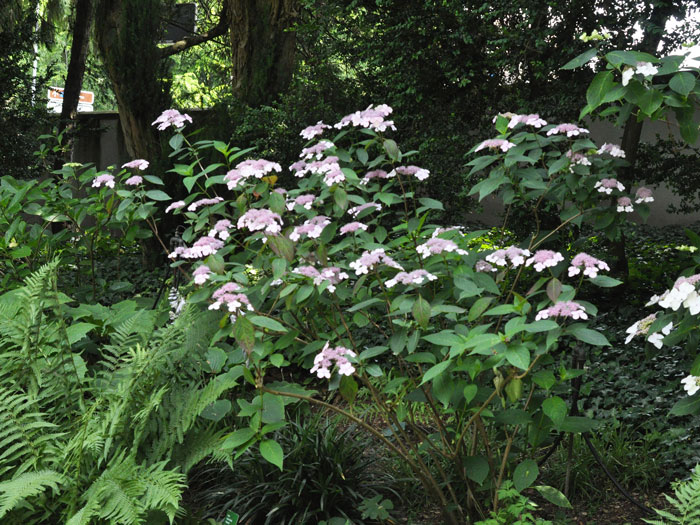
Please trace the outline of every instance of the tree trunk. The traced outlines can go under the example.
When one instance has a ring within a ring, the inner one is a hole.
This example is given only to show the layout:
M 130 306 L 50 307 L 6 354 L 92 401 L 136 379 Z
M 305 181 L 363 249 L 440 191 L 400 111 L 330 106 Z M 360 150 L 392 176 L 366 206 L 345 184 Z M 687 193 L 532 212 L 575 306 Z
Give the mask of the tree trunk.
M 77 0 L 75 8 L 75 19 L 72 38 L 71 51 L 63 97 L 63 101 L 59 127 L 59 132 L 66 130 L 65 136 L 67 148 L 65 157 L 68 161 L 72 160 L 73 131 L 75 130 L 79 100 L 86 64 L 90 30 L 93 18 L 93 0 Z
M 159 0 L 98 0 L 96 18 L 96 40 L 117 100 L 121 125 L 127 150 L 131 158 L 140 158 L 155 162 L 160 158 L 161 148 L 158 136 L 151 123 L 170 104 L 169 87 L 167 83 L 166 61 L 160 59 L 157 43 L 162 29 L 161 17 L 163 6 Z
M 276 96 L 287 88 L 291 80 L 294 68 L 294 59 L 296 40 L 295 34 L 291 29 L 298 15 L 299 5 L 298 0 L 233 0 L 228 4 L 233 70 L 232 74 L 234 95 L 240 100 L 252 106 L 257 106 L 271 102 Z

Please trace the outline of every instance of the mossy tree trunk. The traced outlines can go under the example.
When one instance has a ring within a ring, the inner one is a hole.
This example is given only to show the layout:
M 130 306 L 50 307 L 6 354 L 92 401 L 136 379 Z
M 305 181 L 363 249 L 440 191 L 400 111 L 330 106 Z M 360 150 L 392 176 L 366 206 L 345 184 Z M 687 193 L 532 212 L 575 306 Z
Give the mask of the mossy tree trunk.
M 293 74 L 296 37 L 292 28 L 298 16 L 299 8 L 299 0 L 233 0 L 228 3 L 232 60 L 233 94 L 240 100 L 252 106 L 257 106 L 271 102 L 280 93 L 288 87 Z

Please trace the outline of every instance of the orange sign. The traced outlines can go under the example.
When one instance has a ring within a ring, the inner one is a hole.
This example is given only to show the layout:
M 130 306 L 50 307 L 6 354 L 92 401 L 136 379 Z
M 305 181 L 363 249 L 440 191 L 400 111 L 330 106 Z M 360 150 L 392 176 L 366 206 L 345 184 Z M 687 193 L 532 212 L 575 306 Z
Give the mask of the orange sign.
M 60 87 L 50 87 L 48 91 L 48 96 L 49 100 L 60 101 L 62 102 L 64 94 L 64 88 Z M 89 91 L 80 91 L 79 102 L 84 104 L 88 104 L 92 105 L 94 102 L 94 93 Z

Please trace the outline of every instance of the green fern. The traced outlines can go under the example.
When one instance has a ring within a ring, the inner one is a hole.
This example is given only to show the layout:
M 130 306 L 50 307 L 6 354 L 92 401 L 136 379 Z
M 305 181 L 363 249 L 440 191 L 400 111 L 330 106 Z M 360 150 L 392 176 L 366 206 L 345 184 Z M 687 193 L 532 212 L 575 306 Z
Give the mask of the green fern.
M 698 465 L 691 474 L 691 478 L 683 482 L 679 482 L 674 485 L 674 492 L 675 498 L 665 494 L 666 499 L 673 506 L 674 512 L 656 509 L 653 510 L 665 520 L 643 520 L 647 523 L 654 525 L 667 525 L 671 523 L 685 525 L 695 525 L 700 523 L 700 465 Z
M 58 486 L 65 482 L 64 476 L 57 472 L 52 470 L 43 470 L 32 472 L 26 472 L 8 481 L 0 482 L 0 518 L 4 517 L 7 513 L 11 511 L 21 503 L 32 497 L 42 493 L 48 488 L 51 488 L 54 492 L 58 492 Z

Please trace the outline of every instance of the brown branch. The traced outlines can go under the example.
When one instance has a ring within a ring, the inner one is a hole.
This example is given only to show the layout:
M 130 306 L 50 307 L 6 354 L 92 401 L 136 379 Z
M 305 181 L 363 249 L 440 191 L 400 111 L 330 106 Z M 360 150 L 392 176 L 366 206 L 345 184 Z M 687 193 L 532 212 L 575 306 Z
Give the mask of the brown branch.
M 229 26 L 229 10 L 228 6 L 229 0 L 224 0 L 221 7 L 221 12 L 218 24 L 210 30 L 204 33 L 187 36 L 180 40 L 175 42 L 168 46 L 159 49 L 161 59 L 177 54 L 187 49 L 201 44 L 223 35 L 227 33 Z

